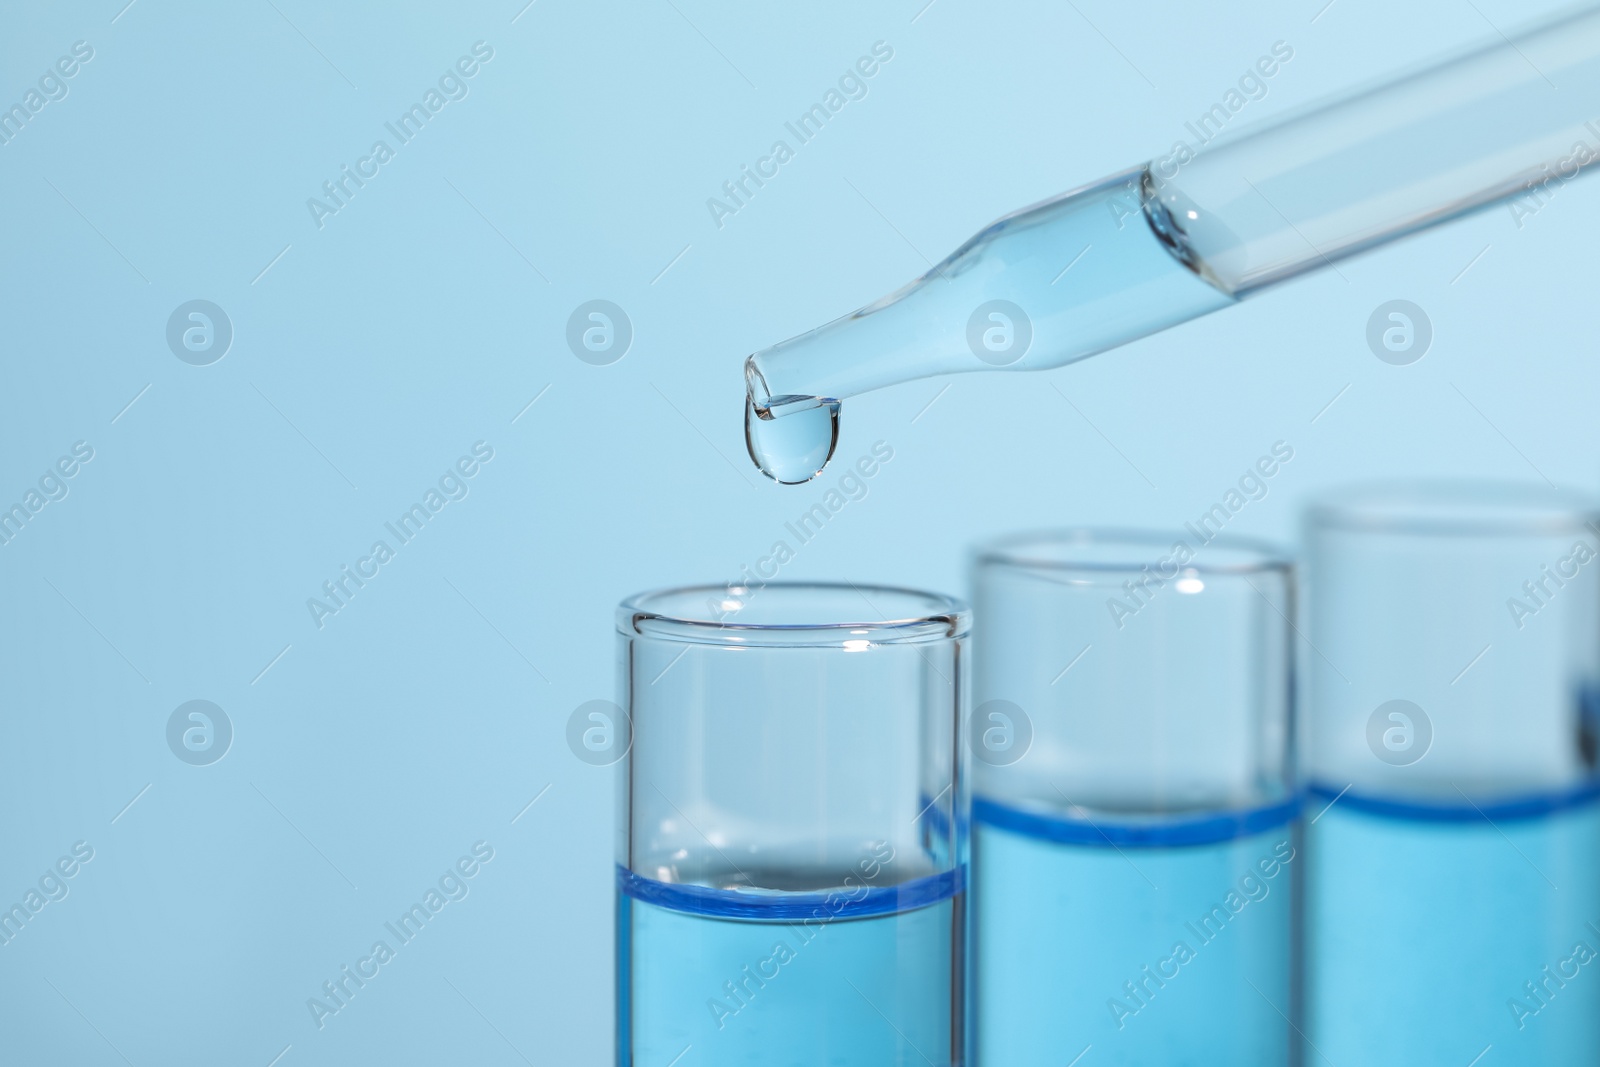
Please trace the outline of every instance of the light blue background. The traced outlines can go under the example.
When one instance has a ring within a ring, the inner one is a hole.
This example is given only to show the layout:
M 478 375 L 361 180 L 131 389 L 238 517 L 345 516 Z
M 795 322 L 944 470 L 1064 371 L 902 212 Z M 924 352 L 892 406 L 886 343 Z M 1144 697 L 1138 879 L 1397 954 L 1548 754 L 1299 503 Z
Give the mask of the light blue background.
M 0 904 L 10 904 L 80 839 L 96 855 L 0 954 L 0 1060 L 81 1064 L 608 1063 L 611 1027 L 612 774 L 575 760 L 563 737 L 573 707 L 612 694 L 612 605 L 642 587 L 735 578 L 838 478 L 786 490 L 761 480 L 742 454 L 741 357 L 894 289 L 1000 213 L 1162 153 L 1278 39 L 1296 53 L 1243 117 L 1263 117 L 1492 33 L 1551 5 L 1494 0 L 1303 0 L 1220 4 L 823 2 L 777 9 L 709 0 L 363 5 L 100 0 L 7 6 L 0 20 L 0 104 L 10 104 L 79 39 L 95 56 L 0 154 L 5 219 L 0 273 L 0 504 L 13 503 L 79 439 L 96 455 L 1 553 Z M 1036 525 L 1111 523 L 1175 528 L 1208 508 L 1278 439 L 1296 455 L 1232 529 L 1288 538 L 1301 500 L 1330 482 L 1383 473 L 1494 475 L 1593 487 L 1600 472 L 1593 341 L 1593 225 L 1600 184 L 1578 183 L 1519 229 L 1503 208 L 1050 376 L 988 374 L 900 387 L 847 404 L 838 456 L 849 461 L 887 440 L 895 458 L 783 571 L 784 578 L 847 577 L 959 590 L 965 545 L 995 532 Z M 320 1031 L 305 1004 L 478 840 L 496 850 L 470 886 Z M 895 51 L 869 88 L 719 230 L 705 204 L 880 39 Z M 305 603 L 480 439 L 495 459 L 336 616 L 316 627 Z M 480 39 L 495 58 L 320 230 L 305 203 Z M 1430 354 L 1409 368 L 1380 363 L 1363 340 L 1371 310 L 1394 297 L 1424 306 L 1436 330 Z M 594 297 L 625 307 L 636 333 L 627 357 L 607 368 L 580 363 L 564 343 L 568 314 Z M 172 709 L 196 697 L 221 704 L 236 729 L 231 752 L 208 768 L 180 763 L 164 741 Z M 172 309 L 196 297 L 221 304 L 236 330 L 227 357 L 204 368 L 175 359 L 163 336 Z

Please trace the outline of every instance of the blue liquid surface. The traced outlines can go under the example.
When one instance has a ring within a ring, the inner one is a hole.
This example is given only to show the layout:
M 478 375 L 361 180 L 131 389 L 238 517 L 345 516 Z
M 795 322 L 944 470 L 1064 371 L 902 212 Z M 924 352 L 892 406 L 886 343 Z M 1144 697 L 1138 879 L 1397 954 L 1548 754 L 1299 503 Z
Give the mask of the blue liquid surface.
M 1600 956 L 1583 957 L 1600 951 L 1600 802 L 1581 792 L 1500 805 L 1427 808 L 1370 800 L 1349 792 L 1325 809 L 1337 790 L 1328 790 L 1311 808 L 1320 813 L 1307 832 L 1306 944 L 1308 964 L 1305 1024 L 1308 1063 L 1463 1067 L 1482 1054 L 1481 1067 L 1600 1064 Z
M 729 1067 L 751 1065 L 779 1067 L 955 1067 L 962 1063 L 963 871 L 854 893 L 754 893 L 658 884 L 619 869 L 618 914 L 618 1064 L 622 1067 Z
M 1196 1067 L 1259 1067 L 1290 1062 L 1292 999 L 1293 884 L 1302 861 L 1292 824 L 1296 804 L 1244 814 L 1118 824 L 1048 817 L 978 801 L 974 815 L 973 950 L 974 1062 L 977 1067 L 1064 1067 L 1081 1055 L 1081 1066 Z

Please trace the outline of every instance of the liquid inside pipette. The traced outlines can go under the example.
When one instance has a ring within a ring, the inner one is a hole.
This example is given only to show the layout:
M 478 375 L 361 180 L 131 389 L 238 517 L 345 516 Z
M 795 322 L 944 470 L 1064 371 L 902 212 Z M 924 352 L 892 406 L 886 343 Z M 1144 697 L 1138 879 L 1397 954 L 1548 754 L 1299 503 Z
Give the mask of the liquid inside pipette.
M 818 475 L 831 457 L 839 433 L 840 399 L 855 393 L 931 374 L 1000 369 L 1043 369 L 1073 361 L 1233 303 L 1235 298 L 1215 285 L 1197 256 L 1183 245 L 1183 233 L 1162 224 L 1168 217 L 1147 191 L 1147 172 L 1138 168 L 1007 217 L 990 226 L 900 292 L 751 357 L 746 366 L 746 438 L 751 457 L 764 474 L 783 484 L 799 484 Z M 774 369 L 800 388 L 770 389 Z

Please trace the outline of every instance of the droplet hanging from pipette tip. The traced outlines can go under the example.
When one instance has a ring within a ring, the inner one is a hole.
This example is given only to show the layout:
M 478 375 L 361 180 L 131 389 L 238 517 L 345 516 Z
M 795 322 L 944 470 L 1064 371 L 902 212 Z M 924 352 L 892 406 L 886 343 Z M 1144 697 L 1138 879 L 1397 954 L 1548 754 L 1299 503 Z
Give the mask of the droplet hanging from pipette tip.
M 837 443 L 840 405 L 837 401 L 819 401 L 815 406 L 795 411 L 779 416 L 760 410 L 747 396 L 745 418 L 745 437 L 749 455 L 762 473 L 780 484 L 791 485 L 804 483 L 819 475 L 831 459 Z

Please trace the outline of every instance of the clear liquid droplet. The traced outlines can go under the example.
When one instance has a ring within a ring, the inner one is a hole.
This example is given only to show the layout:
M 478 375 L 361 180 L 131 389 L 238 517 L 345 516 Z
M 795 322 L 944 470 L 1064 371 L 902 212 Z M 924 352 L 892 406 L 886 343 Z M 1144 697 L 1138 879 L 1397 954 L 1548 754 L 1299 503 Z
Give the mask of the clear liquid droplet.
M 780 416 L 773 414 L 771 408 L 759 410 L 747 396 L 745 418 L 745 436 L 749 455 L 762 473 L 781 484 L 791 485 L 805 483 L 820 474 L 831 458 L 837 443 L 840 403 L 823 401 L 815 406 L 796 411 L 793 404 L 806 398 L 782 398 L 790 412 Z

